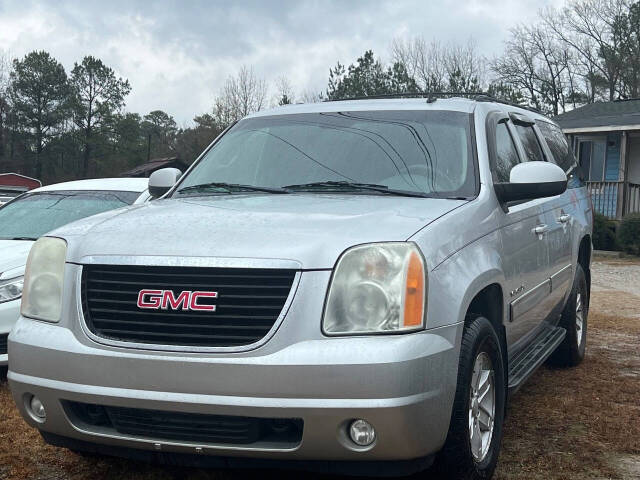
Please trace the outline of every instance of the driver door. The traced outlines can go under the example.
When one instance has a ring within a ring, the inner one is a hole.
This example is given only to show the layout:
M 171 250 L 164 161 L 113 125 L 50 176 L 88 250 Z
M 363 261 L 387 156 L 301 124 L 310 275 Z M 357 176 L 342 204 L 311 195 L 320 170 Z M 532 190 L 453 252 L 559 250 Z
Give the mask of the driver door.
M 506 283 L 507 322 L 505 326 L 510 355 L 515 353 L 535 335 L 537 327 L 544 321 L 547 313 L 544 305 L 550 292 L 550 284 L 548 276 L 549 254 L 544 229 L 545 224 L 544 199 L 538 199 L 507 206 L 499 212 L 500 234 L 502 242 L 503 269 Z M 518 134 L 508 117 L 502 117 L 495 123 L 494 142 L 495 147 L 492 164 L 492 174 L 495 182 L 509 182 L 510 169 L 528 157 L 518 139 Z

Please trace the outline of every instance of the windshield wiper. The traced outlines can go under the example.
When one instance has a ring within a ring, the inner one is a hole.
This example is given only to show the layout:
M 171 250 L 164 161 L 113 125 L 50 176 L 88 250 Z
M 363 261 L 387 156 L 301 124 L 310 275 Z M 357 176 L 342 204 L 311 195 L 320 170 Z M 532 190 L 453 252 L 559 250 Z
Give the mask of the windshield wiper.
M 330 190 L 351 191 L 356 191 L 361 190 L 374 191 L 387 194 L 403 196 L 418 197 L 430 197 L 431 195 L 427 193 L 402 190 L 392 189 L 385 185 L 340 181 L 321 181 L 312 183 L 288 185 L 281 188 L 289 190 L 308 191 L 319 190 L 332 191 Z
M 256 191 L 279 194 L 291 193 L 284 188 L 272 187 L 266 187 L 241 184 L 235 184 L 223 182 L 210 182 L 208 183 L 198 184 L 185 187 L 176 192 L 180 194 L 187 192 L 193 191 L 213 189 L 218 189 L 222 190 L 226 193 L 230 193 L 240 191 Z
M 16 237 L 4 238 L 2 239 L 9 240 L 20 240 L 31 241 L 35 241 L 39 238 L 35 237 L 32 237 L 24 236 L 22 237 Z

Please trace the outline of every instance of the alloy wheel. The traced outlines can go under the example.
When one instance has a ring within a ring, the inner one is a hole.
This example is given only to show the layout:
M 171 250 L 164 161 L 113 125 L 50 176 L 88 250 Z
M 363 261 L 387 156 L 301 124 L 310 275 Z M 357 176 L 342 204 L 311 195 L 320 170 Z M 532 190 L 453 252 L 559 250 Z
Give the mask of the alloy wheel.
M 495 408 L 495 374 L 490 357 L 486 352 L 480 352 L 475 359 L 471 381 L 469 409 L 469 437 L 472 455 L 476 462 L 481 462 L 487 456 L 493 435 L 494 428 Z
M 583 339 L 584 313 L 583 299 L 582 294 L 578 291 L 576 298 L 576 311 L 575 315 L 576 321 L 576 339 L 578 347 L 580 347 Z

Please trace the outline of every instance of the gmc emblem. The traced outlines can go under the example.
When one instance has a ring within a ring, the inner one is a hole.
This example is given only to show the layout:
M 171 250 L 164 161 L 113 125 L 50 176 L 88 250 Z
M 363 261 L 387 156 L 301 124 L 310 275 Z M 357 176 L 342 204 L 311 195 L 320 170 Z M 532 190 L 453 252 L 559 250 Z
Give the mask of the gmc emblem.
M 213 291 L 183 291 L 176 296 L 172 290 L 158 290 L 144 289 L 139 291 L 137 302 L 138 308 L 144 309 L 165 310 L 169 309 L 176 310 L 180 309 L 184 310 L 203 311 L 216 311 L 216 305 L 202 304 L 198 303 L 199 299 L 204 298 L 217 298 L 218 293 Z

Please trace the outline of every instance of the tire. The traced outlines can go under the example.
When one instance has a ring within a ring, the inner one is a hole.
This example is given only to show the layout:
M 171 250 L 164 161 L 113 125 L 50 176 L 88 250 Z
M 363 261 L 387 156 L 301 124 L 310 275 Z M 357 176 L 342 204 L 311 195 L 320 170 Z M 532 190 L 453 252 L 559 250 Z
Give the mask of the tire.
M 576 272 L 571 292 L 561 316 L 559 326 L 566 329 L 566 335 L 563 341 L 550 357 L 550 363 L 555 366 L 566 367 L 571 367 L 580 364 L 584 358 L 586 349 L 587 333 L 587 323 L 589 304 L 589 293 L 584 271 L 579 263 L 576 268 Z
M 436 459 L 435 471 L 445 478 L 471 480 L 482 479 L 491 479 L 497 464 L 502 436 L 506 399 L 505 374 L 500 340 L 492 325 L 485 317 L 475 316 L 467 319 L 463 336 L 458 370 L 457 385 L 449 429 L 445 445 Z M 476 385 L 483 385 L 482 377 L 493 380 L 493 423 L 492 433 L 486 436 L 488 430 L 479 436 L 473 435 L 474 440 L 478 437 L 481 441 L 479 451 L 477 441 L 472 440 L 471 425 L 486 429 L 487 417 L 484 410 L 491 405 L 484 402 L 492 396 L 488 391 L 482 402 L 477 401 L 483 397 L 475 395 Z M 477 375 L 479 363 L 488 369 L 484 370 L 489 375 Z M 486 363 L 487 358 L 491 364 Z

